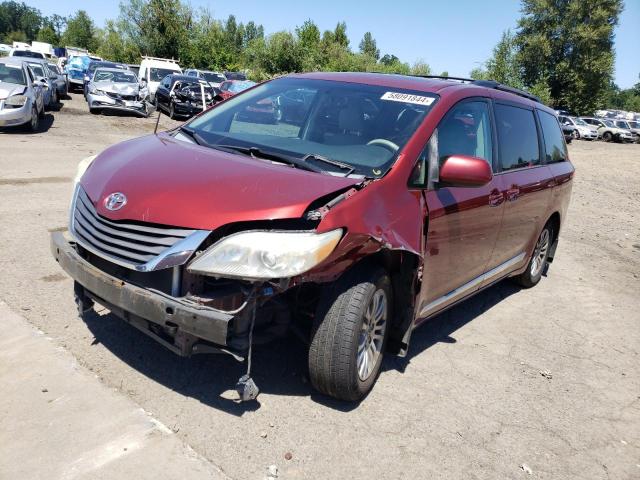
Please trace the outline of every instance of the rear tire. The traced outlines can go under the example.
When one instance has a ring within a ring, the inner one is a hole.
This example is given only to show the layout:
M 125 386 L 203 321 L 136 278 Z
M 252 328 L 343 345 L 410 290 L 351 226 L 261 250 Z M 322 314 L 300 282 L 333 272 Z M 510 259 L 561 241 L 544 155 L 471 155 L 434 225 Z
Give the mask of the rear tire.
M 311 383 L 320 392 L 341 400 L 354 401 L 361 399 L 371 390 L 379 374 L 391 322 L 392 312 L 392 291 L 390 279 L 384 270 L 378 267 L 358 267 L 345 274 L 326 290 L 319 303 L 313 326 L 308 360 Z
M 553 241 L 553 228 L 548 222 L 543 229 L 536 243 L 536 245 L 526 269 L 523 273 L 513 278 L 516 283 L 525 288 L 530 288 L 538 284 L 542 277 L 547 265 L 549 252 Z

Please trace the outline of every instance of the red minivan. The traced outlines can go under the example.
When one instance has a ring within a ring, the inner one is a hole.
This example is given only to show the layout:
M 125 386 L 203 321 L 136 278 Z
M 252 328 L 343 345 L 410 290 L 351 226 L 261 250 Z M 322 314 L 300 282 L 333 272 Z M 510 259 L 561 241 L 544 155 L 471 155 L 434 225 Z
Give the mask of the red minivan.
M 574 172 L 556 115 L 531 95 L 494 82 L 361 73 L 316 73 L 291 75 L 263 83 L 221 103 L 174 130 L 119 143 L 80 163 L 75 182 L 68 233 L 53 233 L 51 243 L 53 256 L 75 281 L 75 295 L 81 315 L 97 302 L 178 354 L 225 352 L 250 364 L 252 346 L 285 334 L 292 328 L 309 338 L 309 375 L 316 390 L 340 399 L 359 400 L 371 389 L 378 376 L 384 354 L 406 355 L 413 329 L 440 312 L 509 276 L 525 288 L 537 284 L 552 261 L 568 206 Z M 241 399 L 254 399 L 258 391 L 247 371 L 237 386 Z M 264 104 L 277 106 L 271 122 L 256 114 Z

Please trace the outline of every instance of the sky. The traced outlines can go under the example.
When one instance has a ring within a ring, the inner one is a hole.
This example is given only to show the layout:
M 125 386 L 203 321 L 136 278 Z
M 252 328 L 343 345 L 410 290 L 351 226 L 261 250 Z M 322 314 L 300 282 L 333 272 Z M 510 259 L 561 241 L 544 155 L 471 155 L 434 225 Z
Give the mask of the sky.
M 216 18 L 225 19 L 230 13 L 244 23 L 251 20 L 264 25 L 266 34 L 281 30 L 292 30 L 309 18 L 317 24 L 321 31 L 334 28 L 339 21 L 346 21 L 351 48 L 355 51 L 365 32 L 371 31 L 382 54 L 394 54 L 405 62 L 413 63 L 420 59 L 428 62 L 434 75 L 446 71 L 453 76 L 468 76 L 473 68 L 479 66 L 491 56 L 492 50 L 506 28 L 516 29 L 521 2 L 514 0 L 452 0 L 447 2 L 428 0 L 399 0 L 390 3 L 386 0 L 329 0 L 309 2 L 298 0 L 245 0 L 239 1 L 188 0 L 194 8 L 204 7 L 210 9 Z M 640 67 L 640 0 L 627 0 L 616 31 L 615 48 L 616 52 L 615 81 L 622 88 L 629 88 L 639 81 Z M 23 0 L 29 5 L 39 9 L 45 15 L 56 13 L 66 16 L 74 13 L 79 8 L 86 10 L 100 28 L 107 19 L 117 18 L 119 11 L 119 0 L 56 0 Z

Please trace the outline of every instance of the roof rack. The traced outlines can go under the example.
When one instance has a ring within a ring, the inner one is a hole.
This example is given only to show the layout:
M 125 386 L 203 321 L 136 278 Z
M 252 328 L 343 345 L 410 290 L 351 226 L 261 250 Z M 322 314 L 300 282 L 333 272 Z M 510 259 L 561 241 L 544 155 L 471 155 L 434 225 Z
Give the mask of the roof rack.
M 417 75 L 418 77 L 431 79 L 452 80 L 463 82 L 467 82 L 474 85 L 503 91 L 517 95 L 539 103 L 543 103 L 540 98 L 526 91 L 505 85 L 493 80 L 477 80 L 460 77 L 443 76 L 423 75 Z
M 176 63 L 177 64 L 179 63 L 179 59 L 177 60 L 172 58 L 170 59 L 157 57 L 147 56 L 141 56 L 142 59 L 159 61 Z

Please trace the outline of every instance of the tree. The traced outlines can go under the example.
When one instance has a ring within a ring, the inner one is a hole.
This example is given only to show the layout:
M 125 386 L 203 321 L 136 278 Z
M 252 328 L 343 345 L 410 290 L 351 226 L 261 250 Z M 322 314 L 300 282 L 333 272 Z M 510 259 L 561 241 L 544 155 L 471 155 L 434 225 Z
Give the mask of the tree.
M 349 41 L 348 37 L 346 33 L 347 27 L 345 22 L 339 22 L 336 27 L 333 33 L 333 41 L 339 45 L 345 48 L 349 48 Z
M 411 74 L 414 75 L 430 75 L 431 73 L 431 69 L 429 65 L 422 59 L 418 59 L 411 68 Z
M 614 55 L 613 49 L 614 29 L 622 9 L 622 0 L 522 0 L 522 17 L 518 23 L 519 27 L 515 39 L 518 51 L 518 61 L 522 74 L 522 80 L 526 87 L 544 86 L 548 89 L 553 105 L 566 108 L 579 114 L 589 114 L 604 105 L 608 89 L 613 75 Z
M 371 33 L 372 32 L 366 32 L 362 40 L 359 45 L 359 49 L 362 54 L 367 55 L 373 58 L 377 61 L 380 57 L 380 51 L 377 47 L 377 44 Z
M 60 38 L 53 29 L 50 25 L 46 25 L 38 31 L 36 38 L 37 41 L 45 42 L 54 45 L 59 45 Z
M 395 63 L 400 61 L 398 57 L 394 55 L 386 54 L 380 59 L 380 63 L 384 65 L 391 65 Z
M 96 35 L 97 32 L 92 20 L 84 10 L 79 10 L 76 14 L 68 19 L 66 29 L 62 37 L 62 42 L 66 45 L 84 48 L 94 52 L 98 47 L 98 39 Z
M 0 2 L 0 40 L 10 43 L 12 40 L 22 41 L 34 40 L 43 23 L 43 18 L 40 11 L 23 3 L 13 1 Z

